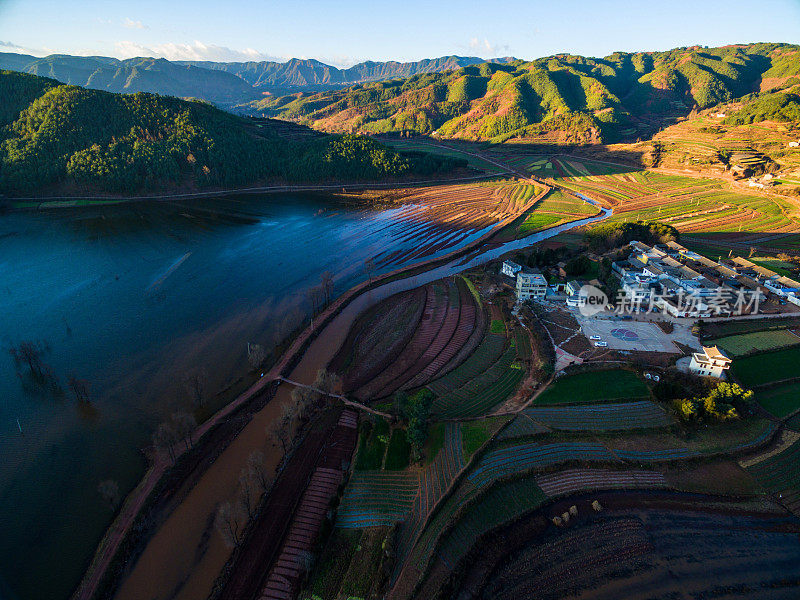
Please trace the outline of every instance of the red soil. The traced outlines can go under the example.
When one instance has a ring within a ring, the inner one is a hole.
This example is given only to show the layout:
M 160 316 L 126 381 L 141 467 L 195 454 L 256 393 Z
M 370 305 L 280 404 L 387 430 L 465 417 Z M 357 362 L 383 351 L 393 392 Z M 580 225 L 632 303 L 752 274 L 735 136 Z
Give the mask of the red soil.
M 233 565 L 231 577 L 221 594 L 220 599 L 236 600 L 245 598 L 292 599 L 303 570 L 302 553 L 311 551 L 327 514 L 328 507 L 344 476 L 343 465 L 351 459 L 356 444 L 357 432 L 357 416 L 354 411 L 344 410 L 337 423 L 329 425 L 323 434 L 310 434 L 292 456 L 270 495 L 247 539 L 243 544 Z

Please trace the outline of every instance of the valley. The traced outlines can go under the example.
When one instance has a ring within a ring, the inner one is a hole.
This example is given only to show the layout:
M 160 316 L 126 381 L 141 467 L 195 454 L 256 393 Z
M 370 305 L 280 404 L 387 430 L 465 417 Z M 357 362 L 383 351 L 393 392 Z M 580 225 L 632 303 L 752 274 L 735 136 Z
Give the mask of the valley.
M 216 46 L 208 61 L 184 46 L 178 59 L 0 53 L 0 133 L 0 397 L 0 599 L 113 600 L 426 600 L 432 598 L 795 598 L 800 592 L 800 150 L 800 46 L 765 42 L 583 56 L 562 51 L 531 60 L 450 55 L 422 60 L 349 62 L 341 68 L 309 58 L 229 60 L 230 51 Z M 150 27 L 126 17 L 124 28 L 150 36 Z M 484 39 L 492 57 L 507 53 Z

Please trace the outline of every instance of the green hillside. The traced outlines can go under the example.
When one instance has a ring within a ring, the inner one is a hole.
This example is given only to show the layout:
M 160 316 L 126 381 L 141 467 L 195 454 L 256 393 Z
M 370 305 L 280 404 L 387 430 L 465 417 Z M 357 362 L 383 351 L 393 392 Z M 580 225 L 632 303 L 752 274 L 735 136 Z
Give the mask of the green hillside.
M 93 191 L 128 193 L 156 189 L 172 190 L 214 187 L 225 188 L 269 181 L 315 182 L 384 179 L 449 170 L 461 164 L 450 159 L 420 154 L 401 154 L 370 139 L 353 136 L 286 135 L 285 128 L 266 123 L 255 124 L 198 101 L 189 101 L 146 93 L 116 94 L 59 84 L 55 81 L 15 72 L 0 72 L 0 93 L 5 100 L 0 111 L 0 193 L 11 195 L 45 192 L 67 193 Z
M 695 47 L 662 52 L 616 53 L 604 58 L 559 55 L 528 62 L 491 63 L 469 66 L 451 72 L 420 74 L 406 79 L 370 83 L 340 90 L 262 99 L 248 106 L 265 115 L 302 122 L 324 131 L 378 133 L 406 131 L 452 137 L 501 141 L 513 136 L 554 133 L 566 141 L 608 141 L 639 137 L 653 127 L 652 118 L 670 118 L 733 100 L 766 89 L 782 88 L 800 73 L 800 47 L 783 44 L 754 44 L 710 49 Z

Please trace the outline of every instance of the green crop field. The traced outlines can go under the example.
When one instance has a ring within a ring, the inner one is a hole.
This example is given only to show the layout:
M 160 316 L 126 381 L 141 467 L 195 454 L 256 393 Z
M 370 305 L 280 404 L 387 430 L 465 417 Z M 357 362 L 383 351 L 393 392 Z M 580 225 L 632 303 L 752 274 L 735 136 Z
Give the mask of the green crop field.
M 538 406 L 547 405 L 589 403 L 612 401 L 627 399 L 645 399 L 650 397 L 649 389 L 639 377 L 631 371 L 617 369 L 613 370 L 589 372 L 563 376 L 559 378 L 537 398 L 534 404 Z
M 800 337 L 790 331 L 784 330 L 776 330 L 756 332 L 724 337 L 708 341 L 707 344 L 716 344 L 729 354 L 733 358 L 740 357 L 751 353 L 775 350 L 792 346 L 800 345 Z
M 608 221 L 615 222 L 646 220 L 657 220 L 673 226 L 685 233 L 700 234 L 707 243 L 741 233 L 737 241 L 777 231 L 788 234 L 800 232 L 800 223 L 788 201 L 777 197 L 763 197 L 726 189 L 722 181 L 715 179 L 666 175 L 649 171 L 605 174 L 599 164 L 585 159 L 559 160 L 554 161 L 561 171 L 557 177 L 558 184 L 570 190 L 581 193 L 614 207 L 614 214 Z
M 459 519 L 442 540 L 440 547 L 441 554 L 449 564 L 454 565 L 470 550 L 481 535 L 493 529 L 520 517 L 524 514 L 539 507 L 547 498 L 532 478 L 527 478 L 498 486 L 490 490 L 470 507 Z
M 759 404 L 766 410 L 775 416 L 779 418 L 785 417 L 800 408 L 800 382 L 795 382 L 780 385 L 764 390 L 758 391 L 756 397 Z
M 494 334 L 506 334 L 506 329 L 505 325 L 503 321 L 499 319 L 492 319 L 490 326 L 490 332 Z
M 796 346 L 787 349 L 759 354 L 738 359 L 732 363 L 731 370 L 737 379 L 746 387 L 753 387 L 777 381 L 800 377 L 800 372 L 797 367 L 800 363 L 800 347 Z

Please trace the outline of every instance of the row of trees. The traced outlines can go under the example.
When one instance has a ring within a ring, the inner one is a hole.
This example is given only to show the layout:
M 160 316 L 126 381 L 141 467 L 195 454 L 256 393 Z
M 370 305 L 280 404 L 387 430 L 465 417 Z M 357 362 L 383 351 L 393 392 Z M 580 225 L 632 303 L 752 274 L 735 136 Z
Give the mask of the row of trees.
M 274 445 L 280 446 L 281 456 L 274 472 L 269 469 L 263 452 L 256 450 L 249 455 L 246 466 L 240 472 L 235 502 L 227 502 L 220 505 L 215 516 L 215 527 L 229 547 L 238 546 L 243 540 L 244 527 L 256 514 L 261 501 L 272 488 L 277 474 L 284 468 L 293 450 L 296 439 L 295 435 L 300 423 L 310 419 L 319 407 L 319 402 L 323 395 L 330 393 L 338 393 L 341 387 L 341 381 L 338 376 L 322 369 L 317 374 L 314 384 L 309 387 L 297 387 L 293 389 L 289 400 L 280 406 L 278 416 L 269 423 L 265 430 L 266 439 Z
M 620 247 L 634 240 L 640 241 L 647 244 L 665 243 L 671 241 L 676 241 L 680 238 L 678 230 L 671 226 L 663 223 L 639 221 L 640 222 L 610 223 L 602 223 L 588 230 L 584 235 L 584 241 L 592 251 L 601 252 Z

